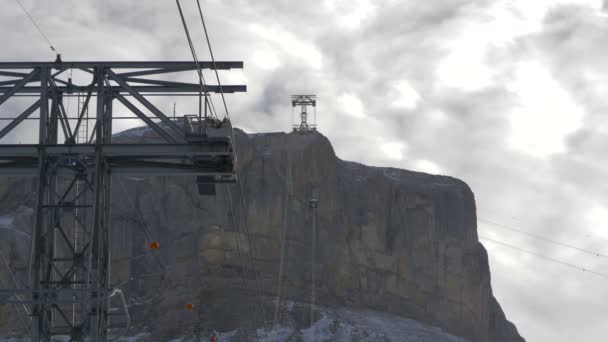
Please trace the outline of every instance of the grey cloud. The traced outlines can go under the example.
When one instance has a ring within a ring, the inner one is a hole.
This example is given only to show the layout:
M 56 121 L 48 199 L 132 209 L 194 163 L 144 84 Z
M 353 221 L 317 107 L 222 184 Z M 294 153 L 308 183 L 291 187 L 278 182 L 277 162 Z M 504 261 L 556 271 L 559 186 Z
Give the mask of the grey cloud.
M 603 43 L 607 28 L 606 20 L 579 6 L 555 8 L 545 19 L 541 32 L 519 38 L 506 46 L 492 49 L 484 59 L 497 72 L 493 84 L 477 91 L 469 92 L 442 87 L 436 77 L 437 64 L 447 54 L 447 47 L 465 25 L 485 19 L 485 11 L 494 1 L 453 0 L 437 2 L 411 1 L 393 1 L 391 6 L 375 1 L 376 11 L 357 28 L 347 31 L 337 24 L 336 16 L 326 11 L 321 2 L 286 1 L 203 0 L 217 59 L 244 59 L 250 94 L 228 96 L 235 124 L 256 131 L 289 130 L 289 94 L 301 92 L 316 92 L 319 96 L 320 131 L 329 136 L 340 157 L 381 166 L 414 167 L 419 159 L 437 162 L 443 172 L 466 180 L 475 190 L 480 217 L 487 217 L 568 243 L 599 249 L 606 244 L 585 237 L 584 214 L 595 201 L 606 204 L 604 175 L 608 165 L 602 156 L 607 136 L 596 128 L 606 120 L 605 88 L 600 85 L 608 80 L 607 49 Z M 66 59 L 189 59 L 190 55 L 174 1 L 62 1 L 24 2 Z M 495 292 L 507 315 L 529 341 L 605 341 L 601 328 L 608 304 L 596 299 L 608 296 L 605 284 L 601 279 L 540 260 L 494 245 L 491 250 L 509 255 L 516 265 L 504 264 L 490 253 Z M 515 62 L 534 59 L 550 67 L 553 74 L 586 111 L 584 127 L 569 137 L 567 153 L 550 157 L 547 161 L 537 160 L 510 149 L 506 141 L 510 133 L 509 113 L 518 101 L 505 85 L 514 78 Z M 6 5 L 0 16 L 2 28 L 0 60 L 49 60 L 54 57 L 17 7 Z M 592 257 L 565 252 L 560 248 L 498 229 L 486 228 L 504 239 L 532 251 L 600 270 L 608 265 Z M 276 42 L 268 42 L 250 30 L 253 24 L 281 33 L 286 33 L 316 48 L 322 55 L 322 68 L 317 70 Z M 411 110 L 390 107 L 392 82 L 404 79 L 411 83 L 421 97 L 418 107 Z M 337 100 L 345 91 L 361 98 L 368 118 L 354 118 L 344 115 Z M 274 70 L 259 68 L 251 59 L 256 51 L 263 48 L 274 49 L 282 63 Z M 201 58 L 207 56 L 193 1 L 183 0 Z M 383 141 L 406 143 L 405 160 L 392 160 L 383 155 L 380 148 Z M 19 108 L 2 106 L 1 116 Z M 444 120 L 431 119 L 437 111 L 444 112 Z M 195 103 L 191 101 L 177 104 L 184 110 Z M 573 294 L 569 286 L 585 289 Z M 587 79 L 588 73 L 599 80 L 593 83 Z M 26 136 L 28 129 L 25 125 L 20 132 Z M 169 102 L 158 106 L 172 107 Z

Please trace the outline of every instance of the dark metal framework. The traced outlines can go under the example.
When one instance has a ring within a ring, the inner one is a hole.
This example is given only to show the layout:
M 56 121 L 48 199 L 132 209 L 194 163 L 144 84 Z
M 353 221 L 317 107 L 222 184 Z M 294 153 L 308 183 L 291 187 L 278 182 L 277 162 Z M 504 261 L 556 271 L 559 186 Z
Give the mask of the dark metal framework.
M 316 95 L 292 95 L 291 98 L 292 105 L 292 109 L 298 106 L 300 107 L 300 113 L 298 114 L 300 119 L 300 125 L 293 125 L 293 131 L 303 133 L 312 131 L 316 130 Z M 307 110 L 310 105 L 314 108 L 314 113 L 313 122 L 311 123 L 308 122 L 308 110 Z
M 29 305 L 32 324 L 32 341 L 51 341 L 54 336 L 67 335 L 71 341 L 107 341 L 109 329 L 120 328 L 120 318 L 111 320 L 112 315 L 124 316 L 125 312 L 111 308 L 112 304 L 121 293 L 110 289 L 110 199 L 111 175 L 189 175 L 198 177 L 199 182 L 207 184 L 236 181 L 230 121 L 207 118 L 189 118 L 184 126 L 172 120 L 148 100 L 147 96 L 173 94 L 195 96 L 203 94 L 206 100 L 209 93 L 218 92 L 230 93 L 247 91 L 244 85 L 202 86 L 197 83 L 174 82 L 151 77 L 181 72 L 194 72 L 197 68 L 196 62 L 52 62 L 0 62 L 0 106 L 12 97 L 29 96 L 37 99 L 19 115 L 12 117 L 0 131 L 0 176 L 35 176 L 39 181 L 27 288 L 0 290 L 0 302 Z M 113 104 L 116 100 L 140 119 L 163 140 L 160 144 L 112 144 Z M 24 120 L 38 120 L 38 144 L 2 144 L 2 139 Z M 76 117 L 70 117 L 64 106 L 63 97 L 81 94 L 85 100 Z M 199 68 L 224 70 L 243 67 L 243 62 L 198 62 Z M 64 75 L 67 70 L 78 70 L 90 74 L 91 83 L 78 86 Z M 84 121 L 89 119 L 89 103 L 96 98 L 91 116 L 94 126 L 85 129 Z M 35 113 L 39 114 L 37 118 L 30 118 Z

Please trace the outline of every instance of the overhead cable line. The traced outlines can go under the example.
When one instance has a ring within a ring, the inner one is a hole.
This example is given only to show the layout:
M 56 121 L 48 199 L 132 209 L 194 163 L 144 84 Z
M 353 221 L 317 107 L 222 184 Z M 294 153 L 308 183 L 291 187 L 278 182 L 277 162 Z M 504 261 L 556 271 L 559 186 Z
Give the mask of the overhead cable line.
M 199 123 L 202 123 L 202 100 L 203 88 L 206 97 L 208 97 L 207 84 L 198 60 L 197 54 L 193 44 L 189 30 L 179 0 L 176 0 L 176 2 L 182 23 L 186 36 L 193 59 L 194 59 L 199 77 L 200 88 L 199 93 Z M 199 124 L 199 130 L 202 129 L 202 125 Z M 212 114 L 215 110 L 213 108 Z
M 317 226 L 317 220 L 316 203 L 314 206 L 310 205 L 313 210 L 312 226 L 311 261 L 311 295 L 310 318 L 310 327 L 312 330 L 313 340 L 315 339 L 316 327 L 314 326 L 315 318 L 314 309 L 315 311 L 316 289 L 315 271 L 316 267 L 316 254 Z M 314 193 L 313 196 L 317 196 Z
M 266 319 L 265 310 L 263 304 L 263 291 L 261 281 L 260 281 L 255 262 L 255 258 L 256 250 L 254 245 L 251 239 L 251 233 L 249 228 L 248 221 L 247 206 L 245 202 L 244 193 L 241 181 L 237 170 L 237 182 L 239 186 L 240 196 L 240 202 L 243 215 L 243 219 L 248 246 L 250 250 L 250 259 L 252 266 L 252 271 L 253 271 L 258 293 L 260 299 L 261 307 L 260 306 L 263 322 L 263 328 L 265 332 L 268 341 L 268 330 L 266 326 Z M 236 165 L 234 169 L 238 170 L 238 165 Z
M 250 253 L 250 261 L 252 266 L 252 270 L 255 278 L 257 294 L 260 305 L 263 327 L 266 335 L 266 339 L 268 342 L 268 330 L 266 326 L 264 305 L 263 307 L 262 289 L 258 275 L 257 269 L 255 263 L 255 250 L 250 237 L 250 232 L 247 220 L 247 214 L 245 211 L 244 199 L 242 185 L 239 179 L 236 144 L 234 136 L 234 130 L 231 124 L 231 137 L 233 144 L 235 171 L 240 192 L 240 200 L 244 215 L 245 234 L 248 242 Z M 198 62 L 198 58 L 196 54 L 179 0 L 176 0 L 180 16 L 193 57 L 197 65 L 197 69 L 200 80 L 205 86 L 206 91 L 206 83 Z M 221 84 L 219 84 L 220 90 L 226 112 L 226 117 L 230 119 Z M 213 115 L 218 119 L 213 101 L 210 98 L 209 101 Z M 212 51 L 207 32 L 206 27 L 204 26 L 209 50 Z M 204 24 L 204 20 L 200 3 L 198 2 L 199 13 Z M 215 61 L 213 61 L 214 68 L 216 72 L 216 76 L 219 82 L 219 78 Z M 228 197 L 232 211 L 232 202 L 229 194 Z M 200 97 L 199 100 L 199 119 L 201 115 L 200 110 Z M 254 329 L 255 336 L 257 341 L 257 330 Z
M 245 217 L 244 221 L 247 235 L 248 243 L 253 255 L 253 246 L 250 237 L 249 229 L 247 221 L 247 215 L 243 188 L 240 176 L 240 172 L 238 162 L 238 157 L 236 140 L 233 127 L 231 123 L 231 138 L 233 143 L 234 157 L 235 172 L 240 193 L 240 201 Z M 208 47 L 214 68 L 217 82 L 220 89 L 220 92 L 222 99 L 226 117 L 231 120 L 230 114 L 228 108 L 217 69 L 215 60 L 207 28 L 205 22 L 204 17 L 200 3 L 200 0 L 197 0 L 197 4 Z M 254 273 L 256 276 L 256 283 L 258 283 L 259 290 L 261 291 L 261 286 L 258 281 L 257 276 L 257 272 L 255 269 L 255 262 L 252 256 L 251 262 L 254 269 Z
M 194 60 L 199 78 L 200 89 L 199 90 L 199 121 L 199 131 L 203 125 L 200 125 L 201 120 L 202 116 L 202 101 L 203 85 L 206 91 L 206 83 L 203 76 L 202 71 L 198 62 L 198 58 L 191 39 L 190 35 L 183 13 L 179 0 L 176 0 L 176 2 L 180 16 L 190 49 Z
M 485 222 L 494 226 L 498 228 L 515 232 L 521 234 L 549 243 L 559 246 L 571 249 L 594 256 L 608 258 L 608 255 L 569 244 L 546 238 L 546 237 L 532 233 L 531 233 L 509 226 L 490 220 L 483 218 L 478 218 L 480 221 Z
M 273 319 L 272 332 L 278 328 L 280 317 L 280 307 L 284 293 L 281 292 L 283 284 L 283 276 L 285 269 L 285 256 L 287 240 L 288 226 L 288 209 L 290 201 L 291 187 L 291 181 L 289 162 L 289 155 L 287 155 L 285 184 L 286 188 L 284 201 L 282 223 L 281 237 L 280 254 L 279 271 L 277 279 L 277 291 L 275 307 Z
M 591 270 L 579 265 L 569 263 L 531 251 L 521 248 L 517 246 L 500 241 L 480 235 L 479 238 L 493 243 L 519 251 L 523 253 L 529 254 L 545 260 L 559 264 L 568 267 L 580 270 L 581 271 L 586 272 L 608 279 L 608 274 L 595 271 Z
M 219 88 L 225 111 L 225 115 L 230 118 L 227 105 L 218 72 L 211 44 L 204 18 L 200 2 L 200 0 L 197 0 L 197 4 L 205 35 L 208 47 L 214 68 L 215 73 Z
M 244 288 L 247 288 L 247 281 L 245 272 L 246 268 L 243 256 L 241 251 L 239 234 L 240 230 L 236 224 L 236 221 L 232 199 L 229 190 L 227 186 L 224 187 L 228 203 L 232 225 L 233 225 L 235 244 L 237 249 L 237 253 L 240 261 L 241 267 L 241 276 Z M 255 312 L 251 312 L 252 318 L 254 337 L 256 341 L 260 341 L 257 335 L 257 330 L 255 326 L 257 316 Z M 264 306 L 260 296 L 256 296 L 259 302 L 259 305 Z M 261 323 L 264 324 L 264 319 Z
M 33 24 L 37 30 L 48 44 L 51 50 L 59 55 L 59 51 L 55 49 L 55 48 L 49 39 L 46 35 L 42 30 L 40 26 L 38 25 L 36 21 L 26 9 L 23 5 L 20 0 L 15 0 L 29 19 Z
M 247 216 L 247 206 L 245 203 L 245 198 L 238 165 L 236 140 L 234 134 L 234 130 L 231 124 L 231 136 L 233 143 L 233 149 L 235 152 L 235 156 L 234 160 L 236 177 L 240 194 L 240 202 L 244 217 L 244 223 L 248 246 L 251 252 L 250 259 L 252 266 L 252 270 L 254 274 L 258 292 L 258 296 L 260 297 L 261 307 L 260 307 L 263 319 L 263 326 L 268 339 L 268 330 L 266 326 L 265 316 L 265 312 L 262 301 L 263 292 L 261 283 L 259 279 L 257 269 L 255 263 L 255 247 L 252 242 Z M 224 107 L 226 117 L 230 120 L 230 116 L 217 69 L 209 36 L 206 26 L 200 0 L 197 0 L 197 4 L 201 20 L 204 30 L 206 40 L 214 68 Z M 182 21 L 185 22 L 182 14 Z M 179 3 L 179 0 L 175 0 Z
M 179 0 L 176 0 L 178 8 L 182 22 L 192 55 L 197 67 L 197 71 L 199 75 L 199 80 L 204 87 L 206 96 L 209 100 L 209 108 L 212 114 L 212 117 L 218 118 L 214 103 L 212 98 L 207 91 L 207 83 L 202 70 L 199 65 L 198 57 L 186 22 L 183 13 Z M 199 116 L 201 115 L 200 111 L 201 107 L 201 101 L 199 96 Z M 215 69 L 217 67 L 214 60 L 213 64 Z M 221 85 L 220 86 L 220 91 L 223 91 Z M 217 74 L 217 68 L 216 71 Z
M 205 36 L 210 54 L 211 59 L 214 66 L 215 73 L 223 103 L 225 111 L 225 115 L 230 121 L 231 119 L 230 114 L 228 108 L 225 98 L 223 90 L 217 69 L 215 60 L 211 45 L 209 35 L 206 26 L 201 6 L 199 0 L 197 0 L 197 4 L 199 12 L 200 17 L 203 25 Z M 234 157 L 234 161 L 237 178 L 238 180 L 238 157 L 236 141 L 234 131 L 232 124 L 231 125 L 231 138 L 233 143 Z M 239 187 L 241 187 L 241 193 L 243 192 L 242 187 L 239 180 Z M 211 102 L 212 107 L 214 102 Z
M 608 238 L 604 237 L 601 236 L 596 233 L 591 233 L 587 232 L 583 235 L 587 238 L 600 240 L 608 242 Z M 517 224 L 529 225 L 529 223 L 517 218 L 518 217 L 509 216 L 507 219 L 514 222 L 519 223 Z M 501 215 L 501 213 L 495 211 L 489 210 L 483 210 L 490 214 L 490 216 L 499 215 Z

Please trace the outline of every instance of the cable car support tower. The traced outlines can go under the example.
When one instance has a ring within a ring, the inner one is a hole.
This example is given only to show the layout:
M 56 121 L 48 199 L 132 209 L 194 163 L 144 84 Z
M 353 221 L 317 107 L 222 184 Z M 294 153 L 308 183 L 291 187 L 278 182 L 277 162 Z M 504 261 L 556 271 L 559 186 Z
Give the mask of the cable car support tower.
M 189 117 L 184 124 L 171 119 L 147 99 L 154 96 L 206 96 L 215 92 L 231 93 L 247 91 L 245 85 L 203 85 L 196 83 L 172 82 L 158 76 L 204 69 L 226 70 L 243 68 L 243 62 L 178 62 L 174 61 L 144 62 L 62 62 L 59 57 L 56 62 L 0 62 L 0 110 L 8 111 L 25 98 L 35 98 L 20 114 L 4 120 L 0 130 L 0 176 L 29 176 L 38 179 L 31 254 L 26 278 L 27 287 L 0 290 L 0 303 L 23 304 L 30 316 L 32 341 L 49 342 L 60 336 L 68 336 L 70 341 L 108 341 L 110 329 L 125 329 L 124 316 L 128 315 L 123 297 L 123 306 L 115 305 L 122 293 L 112 288 L 110 280 L 110 254 L 111 182 L 113 176 L 135 175 L 162 176 L 195 176 L 204 189 L 216 183 L 230 183 L 236 180 L 230 120 L 221 121 L 207 116 Z M 112 136 L 116 103 L 156 133 L 161 141 L 151 144 L 113 143 Z M 21 123 L 37 122 L 35 142 L 28 144 L 3 143 L 4 138 L 18 129 Z M 65 111 L 64 99 L 87 94 L 76 116 Z M 64 77 L 68 70 L 90 75 L 90 83 L 79 85 Z M 1 106 L 12 98 L 12 106 Z
M 292 109 L 292 119 L 293 117 L 293 109 L 300 106 L 300 113 L 297 114 L 300 120 L 300 124 L 293 124 L 293 131 L 301 133 L 310 133 L 316 130 L 316 95 L 291 95 Z M 309 106 L 313 107 L 314 112 L 313 121 L 311 124 L 309 121 L 309 117 L 308 108 Z

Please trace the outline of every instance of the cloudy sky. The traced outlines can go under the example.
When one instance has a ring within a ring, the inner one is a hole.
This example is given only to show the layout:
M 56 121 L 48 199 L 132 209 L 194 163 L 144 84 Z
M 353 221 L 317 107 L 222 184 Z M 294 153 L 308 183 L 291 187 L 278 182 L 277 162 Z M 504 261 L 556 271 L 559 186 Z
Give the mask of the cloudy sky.
M 469 183 L 476 195 L 481 236 L 580 267 L 608 274 L 608 258 L 592 255 L 509 230 L 505 226 L 592 251 L 608 254 L 608 187 L 604 180 L 608 167 L 602 148 L 608 146 L 608 100 L 608 43 L 608 18 L 601 0 L 429 0 L 336 0 L 314 1 L 262 0 L 205 0 L 204 4 L 216 58 L 224 60 L 244 60 L 246 70 L 222 75 L 226 83 L 246 82 L 249 93 L 230 96 L 229 103 L 234 123 L 250 132 L 288 131 L 291 124 L 289 94 L 312 93 L 319 95 L 318 128 L 330 138 L 340 158 L 380 166 L 391 166 L 459 177 Z M 485 240 L 490 256 L 494 291 L 507 315 L 529 341 L 577 341 L 602 342 L 608 340 L 608 279 Z M 174 1 L 96 0 L 21 0 L 66 60 L 189 60 L 189 52 Z M 14 0 L 0 0 L 0 60 L 54 60 L 54 55 Z M 207 57 L 193 0 L 183 0 L 202 59 Z M 192 102 L 178 102 L 177 112 L 193 112 Z M 157 104 L 170 112 L 173 103 Z

